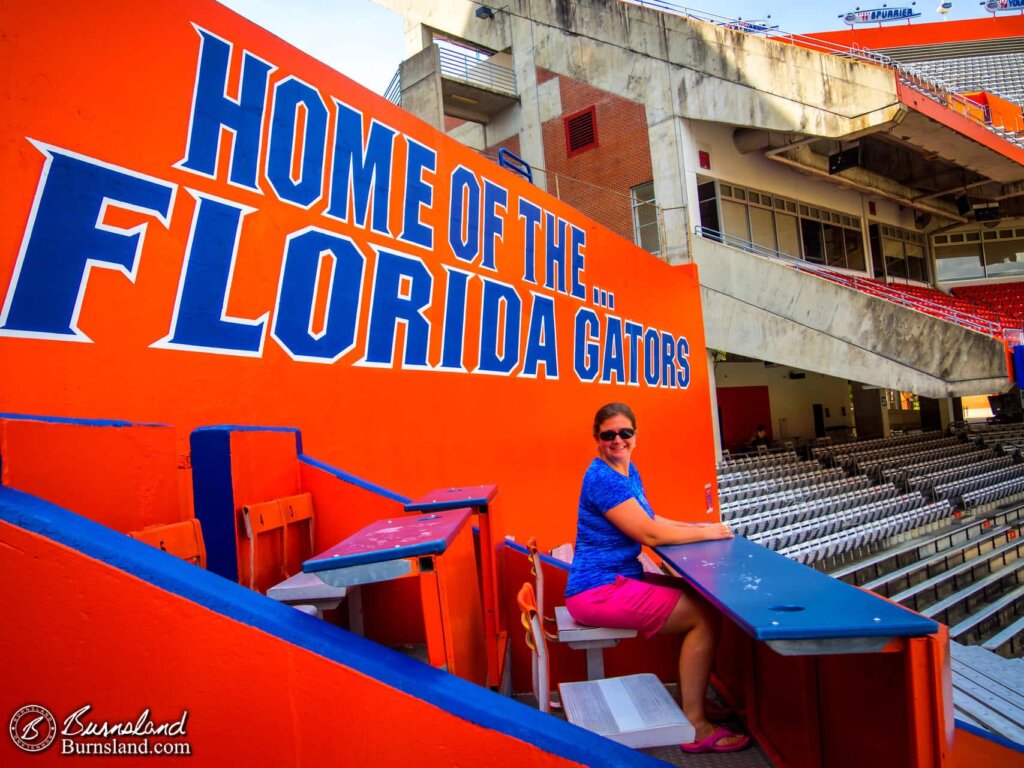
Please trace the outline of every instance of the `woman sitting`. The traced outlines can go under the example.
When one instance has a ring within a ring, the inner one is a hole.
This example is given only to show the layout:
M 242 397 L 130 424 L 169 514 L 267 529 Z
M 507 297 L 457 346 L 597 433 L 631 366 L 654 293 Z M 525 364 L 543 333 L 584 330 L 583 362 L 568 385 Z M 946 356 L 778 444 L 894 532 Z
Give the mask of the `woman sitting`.
M 577 622 L 593 626 L 636 628 L 643 637 L 674 632 L 683 635 L 679 661 L 679 678 L 682 709 L 697 734 L 694 743 L 679 745 L 686 752 L 732 752 L 749 745 L 749 738 L 712 725 L 705 710 L 705 694 L 717 640 L 717 612 L 681 580 L 645 577 L 638 559 L 642 545 L 652 546 L 681 544 L 733 537 L 730 527 L 722 523 L 694 524 L 677 522 L 655 515 L 646 497 L 640 475 L 630 458 L 636 446 L 636 418 L 626 404 L 610 403 L 598 410 L 592 425 L 597 454 L 584 475 L 578 509 L 576 545 L 565 594 L 567 608 Z

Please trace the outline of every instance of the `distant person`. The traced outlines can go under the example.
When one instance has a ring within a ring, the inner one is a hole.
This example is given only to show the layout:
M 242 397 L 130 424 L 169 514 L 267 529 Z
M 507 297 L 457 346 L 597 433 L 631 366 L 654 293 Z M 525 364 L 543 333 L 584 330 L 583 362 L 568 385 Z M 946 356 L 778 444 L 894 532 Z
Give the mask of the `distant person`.
M 751 439 L 750 444 L 751 448 L 756 449 L 760 446 L 768 447 L 770 442 L 764 425 L 759 423 L 754 434 Z
M 650 546 L 683 544 L 734 537 L 728 525 L 720 523 L 682 523 L 655 515 L 646 497 L 640 474 L 630 458 L 636 445 L 636 419 L 628 405 L 613 402 L 600 408 L 593 421 L 593 433 L 597 454 L 584 475 L 579 502 L 575 551 L 565 592 L 567 609 L 576 621 L 586 625 L 637 629 L 643 637 L 674 632 L 683 636 L 679 660 L 679 684 L 682 708 L 695 732 L 695 742 L 679 745 L 686 752 L 733 752 L 747 747 L 750 739 L 709 722 L 727 715 L 704 701 L 717 642 L 719 614 L 683 580 L 645 574 L 638 559 L 642 544 Z

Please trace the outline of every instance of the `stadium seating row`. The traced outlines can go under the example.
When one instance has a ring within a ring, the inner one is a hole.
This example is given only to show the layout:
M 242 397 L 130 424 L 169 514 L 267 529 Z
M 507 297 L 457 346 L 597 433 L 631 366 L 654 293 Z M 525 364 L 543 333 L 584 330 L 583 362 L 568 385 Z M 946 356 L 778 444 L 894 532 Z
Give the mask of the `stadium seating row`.
M 831 534 L 819 539 L 810 540 L 778 550 L 782 554 L 800 562 L 809 565 L 819 561 L 831 559 L 868 546 L 885 541 L 918 528 L 945 520 L 952 512 L 952 506 L 946 501 L 940 501 L 884 518 L 855 526 L 840 532 Z
M 955 502 L 960 500 L 965 493 L 984 490 L 1012 480 L 1024 478 L 1024 465 L 1015 465 L 1010 467 L 986 472 L 970 477 L 936 484 L 931 488 L 931 492 L 935 498 L 945 498 Z
M 841 511 L 873 502 L 893 498 L 899 493 L 894 485 L 879 487 L 864 487 L 818 500 L 805 501 L 783 506 L 781 509 L 761 511 L 735 518 L 730 518 L 730 525 L 737 534 L 746 536 L 767 531 L 771 529 L 808 520 L 823 514 Z
M 762 533 L 757 533 L 746 536 L 751 540 L 777 551 L 830 535 L 866 523 L 894 518 L 903 513 L 925 506 L 925 501 L 919 494 L 904 496 L 894 500 L 881 500 L 837 512 L 823 514 L 795 524 L 772 528 Z

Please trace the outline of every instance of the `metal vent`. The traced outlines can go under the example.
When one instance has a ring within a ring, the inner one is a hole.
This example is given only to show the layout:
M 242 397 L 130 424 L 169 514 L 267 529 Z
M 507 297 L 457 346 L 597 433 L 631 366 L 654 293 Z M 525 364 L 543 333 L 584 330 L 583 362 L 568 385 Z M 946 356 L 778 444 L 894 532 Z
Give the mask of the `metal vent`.
M 597 146 L 597 130 L 594 106 L 570 116 L 565 119 L 567 154 L 571 156 L 590 148 Z

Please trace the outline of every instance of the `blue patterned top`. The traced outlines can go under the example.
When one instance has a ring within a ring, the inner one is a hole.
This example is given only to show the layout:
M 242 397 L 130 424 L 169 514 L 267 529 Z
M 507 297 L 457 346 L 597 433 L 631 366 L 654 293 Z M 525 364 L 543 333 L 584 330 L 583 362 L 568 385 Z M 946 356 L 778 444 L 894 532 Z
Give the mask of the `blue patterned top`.
M 640 544 L 626 535 L 605 517 L 606 512 L 631 498 L 636 499 L 649 517 L 654 518 L 654 513 L 646 498 L 639 472 L 631 462 L 628 477 L 619 473 L 600 458 L 595 458 L 584 475 L 579 502 L 576 542 L 565 595 L 567 597 L 613 582 L 617 575 L 640 579 L 643 569 L 637 558 L 642 550 Z

